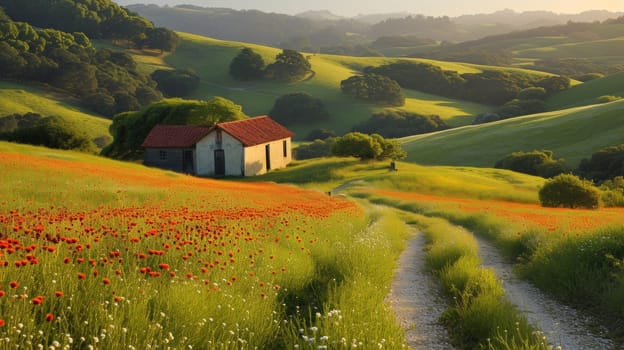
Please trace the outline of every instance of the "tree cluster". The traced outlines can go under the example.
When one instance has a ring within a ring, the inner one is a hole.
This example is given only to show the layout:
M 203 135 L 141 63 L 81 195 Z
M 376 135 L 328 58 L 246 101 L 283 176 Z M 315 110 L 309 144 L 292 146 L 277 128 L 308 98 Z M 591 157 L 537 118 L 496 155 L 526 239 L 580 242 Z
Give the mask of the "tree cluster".
M 161 69 L 153 71 L 150 76 L 157 84 L 158 89 L 167 97 L 186 97 L 188 96 L 199 87 L 200 81 L 200 77 L 193 71 L 189 69 L 180 69 L 166 70 Z
M 341 81 L 341 88 L 342 92 L 352 97 L 376 104 L 388 106 L 402 106 L 405 102 L 405 98 L 401 90 L 401 86 L 394 80 L 386 76 L 372 73 L 368 73 L 363 75 L 355 75 Z
M 352 130 L 368 134 L 377 133 L 386 138 L 397 138 L 411 135 L 427 133 L 447 129 L 450 127 L 438 115 L 421 115 L 404 111 L 383 111 L 378 113 L 373 114 L 371 118 L 355 126 Z
M 298 160 L 302 160 L 316 158 L 328 157 L 332 155 L 331 151 L 331 147 L 334 141 L 334 138 L 328 138 L 326 139 L 317 139 L 309 143 L 300 145 L 293 150 L 294 158 Z
M 1 140 L 67 150 L 74 150 L 91 153 L 97 153 L 97 148 L 94 142 L 86 135 L 60 117 L 56 116 L 52 116 L 44 117 L 38 114 L 32 113 L 27 113 L 23 115 L 16 114 L 5 116 L 0 118 L 0 140 Z
M 331 144 L 331 153 L 336 156 L 349 157 L 356 157 L 362 160 L 380 160 L 389 159 L 398 160 L 406 157 L 406 153 L 398 142 L 399 141 L 387 139 L 377 134 L 370 135 L 357 132 L 351 132 L 339 137 L 335 138 Z
M 514 73 L 495 70 L 486 70 L 480 73 L 469 73 L 459 74 L 454 71 L 446 71 L 437 66 L 425 63 L 405 62 L 398 62 L 375 67 L 366 67 L 364 72 L 386 76 L 398 83 L 401 87 L 443 96 L 494 105 L 501 105 L 517 97 L 523 89 L 534 87 L 544 87 L 547 97 L 570 86 L 570 80 L 565 77 L 547 77 L 531 75 L 524 73 Z
M 221 97 L 215 97 L 207 101 L 175 99 L 167 99 L 154 103 L 139 111 L 116 114 L 110 127 L 110 131 L 114 138 L 113 142 L 102 151 L 103 155 L 119 159 L 137 159 L 142 156 L 141 145 L 153 127 L 158 124 L 175 125 L 191 125 L 212 126 L 221 122 L 243 119 L 247 117 L 243 112 L 241 106 Z
M 330 116 L 321 99 L 315 98 L 308 94 L 303 92 L 293 93 L 281 96 L 275 102 L 269 114 L 272 118 L 281 123 L 287 125 L 298 123 L 307 123 L 328 120 Z
M 274 62 L 266 65 L 263 59 L 260 55 L 249 48 L 243 48 L 238 55 L 234 57 L 230 63 L 229 70 L 230 74 L 235 80 L 246 81 L 262 79 L 289 82 L 297 81 L 302 79 L 311 73 L 311 65 L 307 59 L 300 53 L 289 49 L 285 49 L 277 55 Z
M 622 144 L 604 148 L 592 154 L 590 158 L 583 159 L 579 165 L 578 173 L 589 179 L 591 179 L 599 183 L 620 176 L 624 176 L 624 144 Z
M 0 0 L 0 6 L 4 7 L 8 16 L 16 21 L 27 22 L 39 28 L 52 28 L 67 32 L 81 32 L 93 39 L 119 39 L 124 40 L 140 48 L 146 47 L 168 51 L 173 51 L 179 42 L 178 36 L 171 30 L 164 28 L 154 28 L 153 24 L 144 18 L 121 7 L 110 0 L 19 0 Z
M 511 154 L 496 162 L 495 168 L 512 170 L 513 171 L 546 178 L 550 178 L 566 172 L 565 162 L 563 158 L 555 159 L 553 157 L 553 152 L 549 150 L 537 150 L 529 152 L 514 152 Z
M 0 19 L 0 79 L 13 79 L 42 82 L 64 90 L 80 98 L 85 106 L 103 115 L 110 116 L 119 112 L 138 109 L 142 106 L 163 98 L 156 89 L 156 83 L 148 77 L 138 72 L 134 61 L 130 55 L 105 49 L 96 50 L 86 36 L 81 33 L 67 33 L 52 29 L 36 29 L 27 23 Z

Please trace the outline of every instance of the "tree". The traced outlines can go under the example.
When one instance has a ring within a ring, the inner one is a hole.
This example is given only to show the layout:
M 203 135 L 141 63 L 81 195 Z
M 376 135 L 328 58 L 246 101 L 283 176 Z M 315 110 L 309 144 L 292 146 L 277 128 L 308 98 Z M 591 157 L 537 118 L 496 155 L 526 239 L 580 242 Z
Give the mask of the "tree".
M 331 154 L 338 156 L 350 156 L 357 157 L 363 160 L 370 159 L 382 160 L 385 159 L 403 159 L 407 155 L 400 145 L 397 140 L 388 140 L 377 134 L 369 135 L 357 132 L 352 132 L 344 135 L 333 140 L 331 147 Z
M 578 172 L 584 176 L 595 181 L 600 182 L 619 176 L 624 176 L 624 144 L 622 144 L 604 148 L 592 154 L 589 159 L 584 159 L 580 162 Z
M 321 100 L 303 92 L 293 93 L 282 96 L 276 100 L 273 107 L 269 113 L 269 115 L 277 121 L 284 124 L 291 124 L 301 122 L 315 122 L 327 120 L 329 119 L 329 113 Z
M 371 118 L 353 127 L 353 131 L 371 134 L 376 132 L 384 137 L 393 138 L 425 133 L 447 129 L 450 127 L 437 115 L 425 116 L 403 111 L 383 111 L 378 113 L 373 114 Z
M 158 89 L 163 92 L 164 95 L 168 97 L 184 97 L 189 95 L 200 86 L 200 77 L 193 71 L 189 69 L 175 69 L 173 70 L 155 70 L 151 75 L 152 79 L 157 82 Z
M 563 159 L 553 159 L 553 152 L 549 150 L 536 150 L 529 152 L 515 152 L 496 162 L 495 168 L 503 169 L 507 169 L 518 172 L 541 177 L 550 178 L 565 172 L 566 170 Z
M 363 160 L 370 159 L 376 159 L 383 151 L 382 147 L 376 140 L 365 134 L 357 132 L 352 132 L 337 138 L 331 147 L 331 153 L 336 156 L 351 157 L 356 157 Z
M 600 192 L 590 181 L 581 179 L 574 175 L 570 174 L 561 174 L 544 183 L 546 184 L 539 190 L 539 198 L 542 206 L 549 207 L 557 207 L 580 208 L 597 209 L 600 205 Z
M 297 51 L 285 49 L 276 56 L 276 61 L 266 67 L 265 76 L 269 79 L 290 82 L 302 79 L 311 69 L 311 65 L 305 57 Z
M 293 150 L 294 158 L 298 160 L 310 159 L 314 158 L 327 157 L 331 156 L 331 145 L 333 141 L 332 137 L 325 140 L 317 139 L 310 143 L 306 144 L 302 144 L 297 147 Z
M 161 51 L 173 52 L 179 44 L 180 40 L 179 36 L 173 31 L 166 28 L 158 27 L 159 28 L 147 29 L 147 37 L 145 43 L 146 46 L 153 49 L 157 49 Z
M 261 79 L 264 73 L 265 63 L 263 59 L 260 55 L 249 48 L 245 47 L 239 53 L 230 63 L 229 72 L 236 80 L 245 81 Z
M 374 74 L 367 74 L 363 75 L 355 75 L 341 82 L 341 89 L 344 93 L 353 97 L 377 104 L 392 106 L 402 106 L 405 101 L 401 88 L 397 82 L 385 76 Z
M 571 82 L 568 77 L 560 76 L 552 76 L 543 79 L 537 82 L 537 86 L 544 88 L 546 92 L 549 96 L 557 92 L 562 91 L 570 87 Z
M 305 139 L 308 141 L 320 140 L 324 140 L 330 138 L 336 137 L 336 133 L 332 130 L 326 129 L 320 128 L 322 129 L 317 129 L 311 130 L 308 134 Z

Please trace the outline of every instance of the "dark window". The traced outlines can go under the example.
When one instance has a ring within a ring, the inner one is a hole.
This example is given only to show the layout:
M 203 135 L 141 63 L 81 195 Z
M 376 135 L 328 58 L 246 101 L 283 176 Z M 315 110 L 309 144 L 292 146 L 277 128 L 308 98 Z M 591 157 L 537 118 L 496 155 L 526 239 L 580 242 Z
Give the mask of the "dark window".
M 222 132 L 221 130 L 217 130 L 216 133 L 216 141 L 217 145 L 221 145 L 222 143 Z
M 163 150 L 160 150 L 159 153 L 159 159 L 165 161 L 163 160 L 167 160 L 167 151 Z
M 288 153 L 287 142 L 285 139 L 283 142 L 283 155 L 285 158 L 288 157 Z
M 270 149 L 270 144 L 267 144 L 265 147 L 266 166 L 266 169 L 267 171 L 271 169 Z

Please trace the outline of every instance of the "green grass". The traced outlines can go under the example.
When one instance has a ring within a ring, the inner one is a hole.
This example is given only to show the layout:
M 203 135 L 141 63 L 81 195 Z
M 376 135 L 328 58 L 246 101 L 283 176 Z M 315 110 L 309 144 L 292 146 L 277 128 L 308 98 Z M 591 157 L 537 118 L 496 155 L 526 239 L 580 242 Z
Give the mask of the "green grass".
M 569 167 L 575 168 L 582 158 L 590 157 L 592 153 L 607 146 L 621 144 L 624 131 L 624 100 L 611 103 L 581 107 L 514 118 L 498 122 L 458 128 L 430 134 L 407 137 L 402 139 L 402 144 L 408 154 L 408 161 L 423 164 L 480 166 L 481 167 L 492 167 L 496 161 L 513 152 L 545 149 L 554 151 L 556 157 L 563 157 Z
M 66 95 L 62 93 L 57 93 L 50 89 L 38 86 L 7 82 L 0 82 L 0 116 L 3 116 L 16 113 L 21 114 L 30 112 L 37 113 L 43 116 L 60 116 L 84 132 L 92 139 L 100 137 L 111 137 L 108 128 L 111 124 L 110 120 L 96 115 L 83 109 L 78 106 L 78 100 L 70 98 Z
M 528 57 L 536 59 L 570 57 L 591 59 L 598 62 L 604 63 L 608 63 L 614 59 L 621 59 L 624 54 L 624 37 L 603 40 L 581 41 L 554 44 L 540 47 L 521 50 L 514 52 L 521 57 Z
M 624 73 L 617 73 L 603 78 L 592 80 L 563 91 L 551 97 L 546 101 L 549 109 L 554 110 L 573 107 L 593 104 L 597 103 L 597 98 L 602 96 L 609 95 L 624 97 Z
M 345 183 L 351 183 L 354 190 L 381 189 L 403 192 L 413 192 L 446 196 L 486 199 L 495 199 L 529 203 L 537 203 L 537 190 L 545 181 L 541 178 L 499 169 L 464 167 L 436 166 L 424 166 L 397 161 L 398 172 L 388 172 L 388 162 L 364 162 L 349 158 L 325 158 L 294 162 L 290 166 L 246 181 L 275 181 L 281 183 L 289 183 L 325 191 L 331 190 Z

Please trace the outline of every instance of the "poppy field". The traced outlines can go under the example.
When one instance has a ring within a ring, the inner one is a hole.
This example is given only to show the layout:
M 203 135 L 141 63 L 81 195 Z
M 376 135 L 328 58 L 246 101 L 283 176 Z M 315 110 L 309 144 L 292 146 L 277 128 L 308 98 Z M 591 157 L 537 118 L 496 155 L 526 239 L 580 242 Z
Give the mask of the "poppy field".
M 344 199 L 328 197 L 323 193 L 268 183 L 245 183 L 200 179 L 82 155 L 3 144 L 0 155 L 0 348 L 96 348 L 100 349 L 195 348 L 233 349 L 314 347 L 348 348 L 367 345 L 396 348 L 404 343 L 402 331 L 393 321 L 393 315 L 383 303 L 395 263 L 406 234 L 401 222 L 388 212 L 369 210 Z

